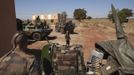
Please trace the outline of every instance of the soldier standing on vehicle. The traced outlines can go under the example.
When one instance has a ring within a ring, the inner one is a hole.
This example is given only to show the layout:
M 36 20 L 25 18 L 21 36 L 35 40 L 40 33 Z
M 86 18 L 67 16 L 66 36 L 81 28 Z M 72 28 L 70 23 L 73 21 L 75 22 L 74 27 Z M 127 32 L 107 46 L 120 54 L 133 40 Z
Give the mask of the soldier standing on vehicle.
M 37 28 L 42 29 L 44 28 L 44 25 L 39 16 L 38 15 L 35 21 L 35 26 L 36 24 Z
M 66 31 L 65 37 L 66 41 L 66 45 L 69 46 L 70 44 L 70 40 L 71 40 L 69 31 Z
M 47 24 L 46 20 L 45 19 L 43 25 L 45 29 L 48 29 L 49 27 Z
M 41 23 L 40 17 L 38 15 L 36 19 L 35 18 L 35 23 L 36 25 L 40 25 Z

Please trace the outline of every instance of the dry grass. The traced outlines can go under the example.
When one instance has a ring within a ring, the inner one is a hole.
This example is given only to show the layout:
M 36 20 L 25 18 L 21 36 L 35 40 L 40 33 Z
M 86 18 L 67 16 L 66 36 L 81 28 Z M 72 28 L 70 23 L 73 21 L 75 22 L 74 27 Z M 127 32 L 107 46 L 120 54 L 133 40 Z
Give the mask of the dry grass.
M 82 20 L 81 22 L 74 20 L 74 21 L 76 25 L 76 26 L 83 27 L 87 27 L 85 28 L 90 27 L 98 27 L 103 29 L 107 29 L 113 31 L 115 31 L 115 27 L 114 23 L 111 23 L 113 22 L 107 19 L 92 19 L 90 20 Z M 130 19 L 128 23 L 125 23 L 123 24 L 125 32 L 130 33 L 134 33 L 134 19 Z
M 129 22 L 124 24 L 125 26 L 125 31 L 130 33 L 134 33 L 134 19 L 130 19 Z

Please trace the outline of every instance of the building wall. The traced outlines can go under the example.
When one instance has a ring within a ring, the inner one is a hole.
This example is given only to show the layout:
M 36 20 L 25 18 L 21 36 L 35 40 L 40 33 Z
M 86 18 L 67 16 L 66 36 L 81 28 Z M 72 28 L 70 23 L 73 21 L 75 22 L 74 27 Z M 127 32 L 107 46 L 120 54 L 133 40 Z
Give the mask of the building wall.
M 0 0 L 0 57 L 10 50 L 11 50 L 12 46 L 11 43 L 11 39 L 13 35 L 16 31 L 16 22 L 15 9 L 14 0 Z
M 37 19 L 35 18 L 38 17 L 39 15 L 40 19 L 50 20 L 55 19 L 59 19 L 59 14 L 57 13 L 53 13 L 55 14 L 47 14 L 35 15 L 32 16 L 32 20 L 33 20 Z
M 41 20 L 43 20 L 47 21 L 48 24 L 56 24 L 58 22 L 60 15 L 59 13 L 55 13 L 53 14 L 46 14 L 42 15 L 44 14 L 40 15 L 35 15 L 32 16 L 32 20 L 35 20 L 37 16 L 39 16 Z M 53 23 L 51 22 L 53 19 Z

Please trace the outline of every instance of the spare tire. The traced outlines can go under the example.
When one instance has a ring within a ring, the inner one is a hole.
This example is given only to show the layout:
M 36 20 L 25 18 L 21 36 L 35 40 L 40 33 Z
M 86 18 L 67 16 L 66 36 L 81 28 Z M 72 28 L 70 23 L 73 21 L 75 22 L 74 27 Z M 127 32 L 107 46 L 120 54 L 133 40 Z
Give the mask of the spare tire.
M 40 33 L 36 32 L 37 33 L 33 33 L 32 38 L 37 41 L 41 40 L 42 36 Z

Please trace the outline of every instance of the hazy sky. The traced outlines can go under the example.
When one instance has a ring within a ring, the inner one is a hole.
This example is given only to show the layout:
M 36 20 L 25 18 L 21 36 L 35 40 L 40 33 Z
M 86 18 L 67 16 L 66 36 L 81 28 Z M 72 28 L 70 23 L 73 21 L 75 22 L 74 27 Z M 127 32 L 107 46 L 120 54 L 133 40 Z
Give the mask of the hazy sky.
M 87 10 L 87 15 L 94 17 L 94 18 L 107 17 L 108 12 L 111 10 L 111 3 L 117 8 L 121 9 L 124 8 L 128 8 L 133 10 L 134 13 L 134 0 L 15 0 L 16 17 L 22 19 L 29 19 L 33 16 L 32 15 L 36 14 L 51 13 L 55 13 L 65 11 L 67 12 L 69 18 L 72 18 L 73 16 L 74 9 L 81 8 L 85 8 L 83 9 Z

